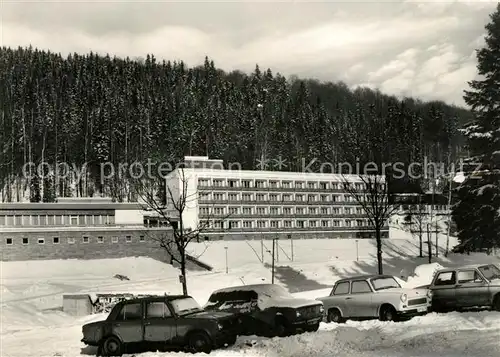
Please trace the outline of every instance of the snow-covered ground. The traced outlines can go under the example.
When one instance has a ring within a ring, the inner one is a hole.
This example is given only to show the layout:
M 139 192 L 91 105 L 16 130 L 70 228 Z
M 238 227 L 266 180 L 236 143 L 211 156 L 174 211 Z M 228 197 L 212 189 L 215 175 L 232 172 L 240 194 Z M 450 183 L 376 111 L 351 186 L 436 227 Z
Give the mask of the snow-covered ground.
M 125 259 L 10 262 L 0 264 L 1 324 L 0 356 L 13 357 L 77 356 L 95 354 L 95 350 L 86 347 L 80 342 L 82 324 L 103 317 L 99 315 L 76 318 L 61 312 L 62 294 L 80 292 L 180 293 L 179 270 L 149 258 L 123 258 Z M 309 333 L 280 339 L 242 338 L 230 349 L 212 352 L 216 356 L 310 356 L 314 357 L 347 356 L 500 356 L 500 314 L 492 312 L 432 314 L 402 323 L 385 323 L 377 321 L 354 322 L 343 325 L 323 324 L 317 333 Z M 293 245 L 293 260 L 291 241 L 279 242 L 279 258 L 275 269 L 277 282 L 298 296 L 313 299 L 329 293 L 332 285 L 338 278 L 353 274 L 376 272 L 375 245 L 373 240 L 319 240 L 294 240 Z M 214 271 L 190 273 L 188 277 L 188 290 L 203 305 L 213 290 L 233 285 L 271 282 L 271 270 L 270 241 L 261 246 L 261 241 L 221 241 L 195 244 L 189 247 L 190 253 L 214 267 Z M 428 284 L 434 271 L 441 266 L 482 262 L 499 262 L 498 257 L 475 254 L 468 256 L 452 255 L 444 259 L 442 248 L 429 266 L 426 258 L 418 258 L 418 243 L 414 238 L 385 240 L 384 249 L 384 267 L 386 273 L 409 276 L 403 283 L 410 287 Z M 144 353 L 143 357 L 162 356 L 183 356 L 179 354 Z M 123 281 L 114 278 L 115 273 L 127 276 L 131 280 Z M 439 244 L 443 248 L 446 240 L 440 237 Z M 450 246 L 457 243 L 453 238 Z

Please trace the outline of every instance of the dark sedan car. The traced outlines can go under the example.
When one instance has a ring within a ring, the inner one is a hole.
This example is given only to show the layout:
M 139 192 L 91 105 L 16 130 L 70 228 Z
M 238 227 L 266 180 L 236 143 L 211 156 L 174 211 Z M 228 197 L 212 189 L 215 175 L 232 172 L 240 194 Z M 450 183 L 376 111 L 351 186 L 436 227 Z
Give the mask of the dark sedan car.
M 209 353 L 212 349 L 234 344 L 236 340 L 238 324 L 236 315 L 230 313 L 213 311 L 204 311 L 192 297 L 186 296 L 157 296 L 121 301 L 114 306 L 106 320 L 86 324 L 82 328 L 83 337 L 82 342 L 92 346 L 97 346 L 104 356 L 120 356 L 126 352 L 128 348 L 144 347 L 148 349 L 163 350 L 171 348 L 183 348 L 192 352 L 202 352 Z
M 299 331 L 307 331 L 312 332 L 317 331 L 324 316 L 323 304 L 319 301 L 296 298 L 281 286 L 273 284 L 258 284 L 232 287 L 214 291 L 210 297 L 205 309 L 213 311 L 224 311 L 239 314 L 241 328 L 239 333 L 242 335 L 287 336 Z

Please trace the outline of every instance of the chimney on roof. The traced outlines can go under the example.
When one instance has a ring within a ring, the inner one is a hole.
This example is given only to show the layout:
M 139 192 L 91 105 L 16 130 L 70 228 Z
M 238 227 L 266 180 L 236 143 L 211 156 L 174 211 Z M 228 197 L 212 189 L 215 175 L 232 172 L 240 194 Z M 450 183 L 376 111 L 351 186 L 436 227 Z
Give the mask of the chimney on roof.
M 224 168 L 222 159 L 211 159 L 207 156 L 184 156 L 184 167 L 191 168 L 197 168 L 212 169 L 223 170 Z

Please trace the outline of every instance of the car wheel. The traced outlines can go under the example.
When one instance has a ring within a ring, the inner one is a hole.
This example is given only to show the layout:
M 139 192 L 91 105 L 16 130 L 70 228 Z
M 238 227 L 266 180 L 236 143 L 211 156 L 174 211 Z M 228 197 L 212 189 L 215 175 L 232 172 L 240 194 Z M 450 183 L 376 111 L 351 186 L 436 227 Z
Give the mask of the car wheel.
M 335 308 L 329 310 L 327 316 L 327 322 L 330 323 L 332 322 L 337 323 L 342 323 L 343 321 L 343 319 L 340 310 L 339 310 Z
M 445 307 L 442 303 L 435 301 L 437 302 L 432 302 L 431 307 L 431 312 L 440 313 L 447 313 L 451 311 L 452 311 L 449 307 Z
M 493 301 L 492 308 L 495 311 L 500 311 L 500 295 L 496 295 Z
M 194 333 L 189 337 L 188 342 L 188 347 L 190 351 L 190 352 L 195 353 L 203 352 L 208 354 L 209 353 L 210 353 L 212 349 L 211 342 L 209 337 L 206 333 L 198 332 L 199 333 Z
M 111 336 L 107 338 L 106 338 L 102 344 L 102 348 L 101 348 L 103 357 L 104 356 L 122 356 L 123 354 L 123 345 L 121 341 L 115 336 Z
M 283 318 L 282 317 L 278 317 L 275 321 L 274 328 L 274 335 L 280 337 L 286 337 L 290 335 L 291 334 L 288 325 L 287 321 Z
M 394 307 L 390 306 L 383 306 L 380 312 L 380 320 L 383 321 L 396 321 L 396 311 Z
M 306 328 L 305 330 L 308 332 L 314 332 L 318 331 L 320 324 L 319 322 L 315 324 L 307 327 Z
M 237 339 L 237 338 L 236 334 L 235 336 L 230 338 L 225 344 L 225 347 L 229 347 L 235 344 Z

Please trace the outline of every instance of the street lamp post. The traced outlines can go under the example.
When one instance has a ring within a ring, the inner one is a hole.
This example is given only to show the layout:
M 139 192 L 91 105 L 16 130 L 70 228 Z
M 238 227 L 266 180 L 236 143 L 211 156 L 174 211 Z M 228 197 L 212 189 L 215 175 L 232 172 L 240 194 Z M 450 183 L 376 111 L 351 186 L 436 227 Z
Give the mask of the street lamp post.
M 275 270 L 275 249 L 276 241 L 279 239 L 277 238 L 273 238 L 272 241 L 272 284 L 274 284 Z
M 292 236 L 291 234 L 288 234 L 288 239 L 290 239 L 291 253 L 291 261 L 295 260 L 294 259 L 293 241 Z
M 356 261 L 359 261 L 359 249 L 358 244 L 359 242 L 357 238 L 356 241 Z
M 225 248 L 225 262 L 226 270 L 226 274 L 228 274 L 228 248 L 227 246 L 223 247 Z

